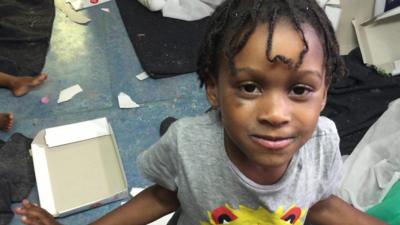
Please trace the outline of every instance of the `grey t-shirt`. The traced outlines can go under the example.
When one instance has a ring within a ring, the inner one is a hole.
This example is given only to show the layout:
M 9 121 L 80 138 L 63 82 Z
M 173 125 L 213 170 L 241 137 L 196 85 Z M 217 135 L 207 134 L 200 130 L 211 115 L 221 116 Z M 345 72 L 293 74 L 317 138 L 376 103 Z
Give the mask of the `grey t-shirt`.
M 339 148 L 339 138 L 334 122 L 324 117 L 320 117 L 316 130 L 308 142 L 294 155 L 284 176 L 276 183 L 272 185 L 260 185 L 247 178 L 230 160 L 225 152 L 223 138 L 223 129 L 216 111 L 212 111 L 197 117 L 181 119 L 172 124 L 164 136 L 155 144 L 141 154 L 138 158 L 138 167 L 144 176 L 154 182 L 170 190 L 176 190 L 181 206 L 181 213 L 179 218 L 178 225 L 190 225 L 221 224 L 228 222 L 233 225 L 238 224 L 252 225 L 257 224 L 287 224 L 282 221 L 289 221 L 293 224 L 302 225 L 309 208 L 318 201 L 328 197 L 334 192 L 340 180 L 342 163 Z

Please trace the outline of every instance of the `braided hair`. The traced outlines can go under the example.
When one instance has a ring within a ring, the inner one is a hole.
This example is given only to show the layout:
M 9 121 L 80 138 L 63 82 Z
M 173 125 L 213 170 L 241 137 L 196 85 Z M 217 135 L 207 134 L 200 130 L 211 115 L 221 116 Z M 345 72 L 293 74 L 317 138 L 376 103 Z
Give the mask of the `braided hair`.
M 322 8 L 313 0 L 226 0 L 217 8 L 212 16 L 201 48 L 197 66 L 197 71 L 202 87 L 206 80 L 212 77 L 217 78 L 222 60 L 226 60 L 229 69 L 232 74 L 236 74 L 236 70 L 234 62 L 234 57 L 239 53 L 253 33 L 259 23 L 266 24 L 269 30 L 267 40 L 266 58 L 271 62 L 281 61 L 291 67 L 297 67 L 301 65 L 303 61 L 304 55 L 308 52 L 309 48 L 302 29 L 301 24 L 306 23 L 312 26 L 319 37 L 324 53 L 324 60 L 326 71 L 326 80 L 327 84 L 345 75 L 346 70 L 342 59 L 340 56 L 338 43 L 336 39 L 334 31 L 330 22 Z M 282 18 L 288 19 L 299 34 L 304 44 L 304 48 L 300 54 L 299 59 L 296 63 L 291 59 L 279 54 L 273 57 L 271 56 L 272 46 L 272 38 L 277 21 Z

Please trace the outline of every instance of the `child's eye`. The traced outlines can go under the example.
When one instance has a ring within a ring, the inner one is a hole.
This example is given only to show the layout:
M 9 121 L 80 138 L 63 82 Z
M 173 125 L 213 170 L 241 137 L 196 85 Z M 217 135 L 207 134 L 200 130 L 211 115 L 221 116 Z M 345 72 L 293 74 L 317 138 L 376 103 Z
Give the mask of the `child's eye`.
M 304 85 L 297 85 L 293 87 L 290 92 L 290 95 L 298 97 L 304 97 L 309 95 L 313 90 L 311 87 Z
M 245 93 L 248 94 L 261 94 L 261 89 L 257 84 L 253 83 L 245 83 L 241 85 L 240 84 L 239 89 L 240 91 Z

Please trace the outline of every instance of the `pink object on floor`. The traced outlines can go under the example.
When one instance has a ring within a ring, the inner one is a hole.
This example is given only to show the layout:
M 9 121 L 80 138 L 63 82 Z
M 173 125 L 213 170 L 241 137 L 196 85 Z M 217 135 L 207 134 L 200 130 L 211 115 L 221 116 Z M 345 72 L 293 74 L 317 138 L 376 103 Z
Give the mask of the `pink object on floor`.
M 49 97 L 47 96 L 45 96 L 41 98 L 41 102 L 44 104 L 48 104 L 49 102 Z

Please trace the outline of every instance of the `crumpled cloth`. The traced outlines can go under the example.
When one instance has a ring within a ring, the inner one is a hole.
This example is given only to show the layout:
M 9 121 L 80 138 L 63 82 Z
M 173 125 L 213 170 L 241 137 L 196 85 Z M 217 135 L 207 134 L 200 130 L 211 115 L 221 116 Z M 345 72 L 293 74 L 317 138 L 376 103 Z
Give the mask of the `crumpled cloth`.
M 345 176 L 343 178 L 339 189 L 337 195 L 346 201 L 350 203 L 359 210 L 365 211 L 377 204 L 380 203 L 393 186 L 400 178 L 400 104 L 400 98 L 390 103 L 388 108 L 384 113 L 368 131 L 345 162 L 343 167 Z
M 164 17 L 168 17 L 182 20 L 191 21 L 198 20 L 206 17 L 212 14 L 217 6 L 225 0 L 167 0 L 166 3 L 162 9 L 162 13 Z
M 164 6 L 162 9 L 162 13 L 164 17 L 168 17 L 188 21 L 192 21 L 201 19 L 211 15 L 213 13 L 217 6 L 221 4 L 225 0 L 167 0 Z M 330 1 L 326 0 L 317 0 L 321 7 L 324 7 Z M 146 1 L 152 1 L 148 0 Z
M 14 215 L 11 209 L 11 203 L 21 201 L 28 196 L 35 182 L 35 178 L 32 158 L 29 153 L 30 145 L 33 140 L 18 133 L 14 133 L 7 142 L 2 142 L 0 148 L 0 225 L 4 225 L 8 224 Z

